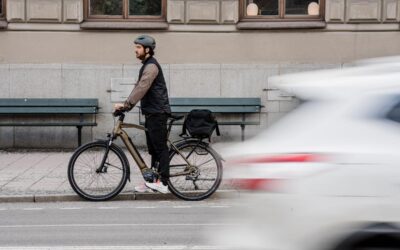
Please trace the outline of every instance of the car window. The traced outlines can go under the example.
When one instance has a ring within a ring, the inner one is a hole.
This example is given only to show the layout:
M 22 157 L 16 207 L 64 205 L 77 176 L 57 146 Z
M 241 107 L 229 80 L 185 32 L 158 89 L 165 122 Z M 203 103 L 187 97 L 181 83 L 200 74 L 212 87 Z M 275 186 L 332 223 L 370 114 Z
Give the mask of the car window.
M 397 97 L 397 102 L 395 102 L 395 104 L 390 110 L 387 114 L 386 117 L 391 120 L 396 122 L 400 123 L 400 97 Z

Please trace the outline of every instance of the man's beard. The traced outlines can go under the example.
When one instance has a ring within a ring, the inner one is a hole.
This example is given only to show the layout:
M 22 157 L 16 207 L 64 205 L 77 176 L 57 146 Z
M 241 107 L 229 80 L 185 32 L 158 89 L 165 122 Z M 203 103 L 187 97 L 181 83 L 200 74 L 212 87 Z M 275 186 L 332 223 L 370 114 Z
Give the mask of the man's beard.
M 141 60 L 144 60 L 146 58 L 146 54 L 142 54 L 138 55 L 137 53 L 136 57 Z

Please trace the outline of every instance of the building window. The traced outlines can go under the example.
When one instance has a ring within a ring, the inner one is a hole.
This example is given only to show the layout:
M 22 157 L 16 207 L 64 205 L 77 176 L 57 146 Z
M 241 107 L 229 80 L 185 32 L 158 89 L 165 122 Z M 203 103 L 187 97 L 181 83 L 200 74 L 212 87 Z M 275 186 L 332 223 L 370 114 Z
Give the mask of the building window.
M 0 0 L 0 18 L 3 17 L 4 17 L 3 11 L 4 12 L 3 8 L 4 4 L 4 2 L 3 4 L 4 0 Z
M 90 19 L 150 19 L 152 20 L 157 19 L 161 19 L 165 17 L 165 10 L 166 0 L 86 0 L 86 17 Z
M 319 19 L 323 16 L 324 4 L 324 0 L 242 0 L 241 15 L 243 19 L 307 19 Z

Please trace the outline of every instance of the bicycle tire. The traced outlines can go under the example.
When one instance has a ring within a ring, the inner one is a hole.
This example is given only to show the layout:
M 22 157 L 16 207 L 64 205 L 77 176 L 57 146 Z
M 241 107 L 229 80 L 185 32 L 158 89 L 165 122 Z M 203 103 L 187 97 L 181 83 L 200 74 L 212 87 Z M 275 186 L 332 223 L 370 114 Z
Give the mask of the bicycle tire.
M 85 200 L 94 201 L 105 201 L 113 198 L 120 193 L 126 184 L 129 173 L 129 163 L 123 151 L 113 143 L 109 148 L 109 152 L 107 156 L 107 167 L 105 172 L 97 173 L 96 170 L 100 165 L 107 147 L 108 141 L 96 141 L 83 145 L 76 150 L 70 159 L 68 166 L 68 179 L 71 186 L 76 193 Z M 86 181 L 84 181 L 89 178 L 89 184 L 85 186 Z M 92 186 L 95 182 L 96 186 Z
M 213 194 L 218 188 L 221 182 L 223 169 L 221 160 L 217 153 L 207 144 L 196 140 L 192 140 L 188 141 L 185 141 L 175 146 L 186 157 L 191 164 L 195 164 L 199 170 L 197 178 L 188 175 L 182 176 L 170 177 L 168 182 L 169 190 L 177 197 L 184 200 L 195 201 L 204 200 Z M 187 166 L 187 164 L 180 154 L 173 149 L 170 152 L 170 175 L 184 170 Z M 196 164 L 196 158 L 201 158 L 201 164 Z

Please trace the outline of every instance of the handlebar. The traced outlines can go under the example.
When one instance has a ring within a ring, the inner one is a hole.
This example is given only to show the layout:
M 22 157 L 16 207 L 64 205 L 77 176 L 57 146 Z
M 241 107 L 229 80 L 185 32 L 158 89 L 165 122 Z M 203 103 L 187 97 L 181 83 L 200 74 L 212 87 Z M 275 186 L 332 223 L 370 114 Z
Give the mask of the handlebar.
M 113 116 L 116 117 L 123 115 L 125 111 L 123 110 L 116 110 L 113 112 Z
M 119 117 L 119 120 L 122 121 L 123 121 L 125 116 L 125 112 L 127 112 L 127 111 L 123 109 L 118 109 L 120 110 L 116 110 L 113 112 L 113 116 L 115 117 Z

